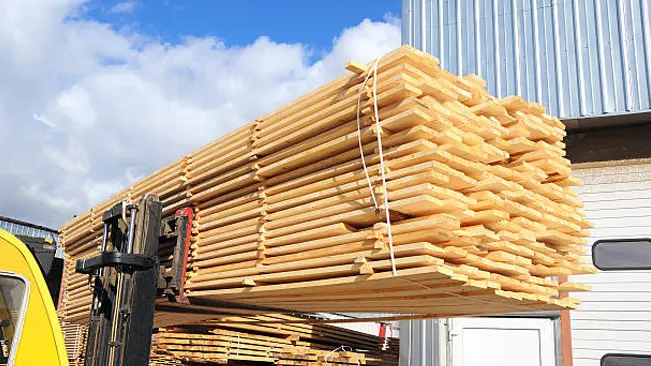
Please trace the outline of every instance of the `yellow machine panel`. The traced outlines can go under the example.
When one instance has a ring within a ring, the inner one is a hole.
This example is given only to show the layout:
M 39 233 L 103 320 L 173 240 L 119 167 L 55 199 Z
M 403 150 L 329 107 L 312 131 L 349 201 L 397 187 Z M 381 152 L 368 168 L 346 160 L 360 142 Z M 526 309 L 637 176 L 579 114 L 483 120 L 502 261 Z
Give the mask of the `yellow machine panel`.
M 0 229 L 0 344 L 2 348 L 0 352 L 0 365 L 29 366 L 42 365 L 55 366 L 68 364 L 63 337 L 54 306 L 51 299 L 47 285 L 36 260 L 26 246 L 14 236 L 5 231 Z

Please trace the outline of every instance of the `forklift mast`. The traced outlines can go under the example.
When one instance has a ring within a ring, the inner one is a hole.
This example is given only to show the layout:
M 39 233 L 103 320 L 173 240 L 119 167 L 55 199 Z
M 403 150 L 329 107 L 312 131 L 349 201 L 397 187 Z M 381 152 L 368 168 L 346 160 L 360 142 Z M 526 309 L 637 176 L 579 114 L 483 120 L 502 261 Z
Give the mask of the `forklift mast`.
M 93 293 L 86 351 L 85 366 L 148 366 L 156 298 L 159 293 L 167 296 L 170 301 L 178 301 L 181 297 L 184 278 L 192 213 L 190 208 L 180 210 L 170 218 L 162 219 L 162 204 L 155 195 L 147 194 L 136 204 L 123 201 L 106 211 L 103 216 L 104 228 L 100 254 L 93 258 L 76 261 L 76 272 L 88 274 Z M 166 276 L 162 275 L 158 255 L 160 243 L 174 245 L 173 267 Z

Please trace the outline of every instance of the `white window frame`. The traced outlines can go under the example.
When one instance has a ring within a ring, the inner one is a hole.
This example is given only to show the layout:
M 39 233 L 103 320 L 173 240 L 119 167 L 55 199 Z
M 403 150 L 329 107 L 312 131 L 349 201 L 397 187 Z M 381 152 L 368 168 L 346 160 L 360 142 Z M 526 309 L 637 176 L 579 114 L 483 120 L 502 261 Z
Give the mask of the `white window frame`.
M 30 283 L 28 279 L 24 276 L 13 272 L 4 271 L 0 270 L 0 277 L 8 277 L 12 278 L 17 279 L 23 282 L 25 286 L 24 296 L 19 313 L 18 321 L 14 329 L 14 335 L 11 341 L 11 347 L 10 351 L 7 365 L 10 366 L 14 365 L 17 350 L 20 344 L 21 334 L 22 336 L 23 325 L 26 314 L 30 292 Z

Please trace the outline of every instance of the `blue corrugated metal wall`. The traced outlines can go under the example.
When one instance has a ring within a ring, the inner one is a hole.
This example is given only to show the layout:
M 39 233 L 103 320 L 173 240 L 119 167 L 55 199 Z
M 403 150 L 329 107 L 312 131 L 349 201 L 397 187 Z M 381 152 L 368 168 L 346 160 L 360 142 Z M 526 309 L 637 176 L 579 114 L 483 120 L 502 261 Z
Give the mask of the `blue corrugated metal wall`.
M 646 111 L 651 110 L 651 17 L 649 0 L 403 0 L 402 31 L 402 42 L 430 52 L 439 58 L 443 67 L 453 73 L 462 75 L 476 73 L 487 80 L 489 92 L 498 96 L 517 94 L 528 100 L 537 101 L 545 106 L 551 114 L 567 119 Z

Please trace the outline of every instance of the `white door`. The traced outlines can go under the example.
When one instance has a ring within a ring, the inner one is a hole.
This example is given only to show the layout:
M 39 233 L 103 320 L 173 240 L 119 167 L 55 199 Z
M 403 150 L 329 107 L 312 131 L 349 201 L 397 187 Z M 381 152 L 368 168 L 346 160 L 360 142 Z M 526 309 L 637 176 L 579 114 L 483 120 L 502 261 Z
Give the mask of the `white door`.
M 555 347 L 553 325 L 552 319 L 508 318 L 459 318 L 452 319 L 451 336 L 451 344 L 452 366 L 555 366 Z

